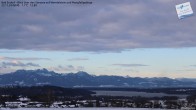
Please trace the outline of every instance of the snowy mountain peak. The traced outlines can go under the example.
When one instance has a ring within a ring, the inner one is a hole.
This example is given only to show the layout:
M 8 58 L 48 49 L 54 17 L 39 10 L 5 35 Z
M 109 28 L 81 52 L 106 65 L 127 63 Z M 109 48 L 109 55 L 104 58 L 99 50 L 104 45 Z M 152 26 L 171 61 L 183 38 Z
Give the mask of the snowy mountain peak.
M 131 77 L 113 76 L 103 75 L 99 76 L 95 76 L 91 75 L 86 72 L 82 71 L 80 71 L 76 73 L 71 73 L 64 75 L 50 71 L 46 69 L 39 69 L 37 70 L 19 70 L 15 72 L 8 74 L 4 74 L 0 75 L 0 86 L 7 85 L 24 85 L 29 86 L 41 84 L 47 84 L 64 87 L 87 86 L 96 87 L 112 85 L 115 87 L 145 87 L 143 88 L 150 87 L 196 87 L 196 82 L 192 80 L 185 80 L 187 81 L 182 80 L 178 80 L 167 78 L 149 78 Z
M 90 76 L 87 72 L 81 71 L 80 71 L 76 73 L 78 76 Z
M 35 72 L 42 73 L 46 73 L 46 74 L 50 72 L 46 69 L 44 67 L 43 69 L 39 69 L 35 70 Z
M 59 74 L 52 71 L 48 71 L 47 69 L 43 68 L 44 69 L 30 70 L 18 70 L 15 72 L 13 72 L 13 74 L 18 75 L 24 75 L 22 76 L 27 75 L 34 75 L 47 76 L 52 76 L 57 74 Z

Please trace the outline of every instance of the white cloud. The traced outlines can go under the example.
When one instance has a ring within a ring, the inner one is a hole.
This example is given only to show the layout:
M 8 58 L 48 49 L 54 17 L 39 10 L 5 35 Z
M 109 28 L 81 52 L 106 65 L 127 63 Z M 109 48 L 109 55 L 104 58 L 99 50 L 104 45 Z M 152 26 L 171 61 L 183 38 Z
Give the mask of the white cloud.
M 57 67 L 53 67 L 47 68 L 50 70 L 60 72 L 75 72 L 84 70 L 84 67 L 83 66 L 79 66 L 67 65 L 66 66 L 58 65 Z
M 0 63 L 1 67 L 7 68 L 12 67 L 40 67 L 40 65 L 29 62 L 30 63 L 23 63 L 19 61 L 14 60 L 10 62 L 2 62 L 1 65 Z
M 138 64 L 113 64 L 111 65 L 115 66 L 128 67 L 137 67 L 148 66 L 150 65 Z
M 31 60 L 33 61 L 38 60 L 51 60 L 48 58 L 31 58 L 33 57 L 29 58 L 25 58 L 15 57 L 8 57 L 0 56 L 0 60 L 18 60 L 16 61 L 21 60 L 28 60 L 26 61 Z
M 85 61 L 90 59 L 87 58 L 70 58 L 72 59 L 68 59 L 68 61 Z

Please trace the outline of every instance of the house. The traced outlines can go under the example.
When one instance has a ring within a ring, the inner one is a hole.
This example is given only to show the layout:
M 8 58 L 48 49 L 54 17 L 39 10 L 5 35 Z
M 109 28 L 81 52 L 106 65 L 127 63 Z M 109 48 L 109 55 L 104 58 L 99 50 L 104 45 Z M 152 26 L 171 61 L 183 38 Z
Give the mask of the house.
M 19 105 L 23 102 L 5 102 L 6 106 L 7 107 L 12 108 L 16 108 L 21 107 Z
M 54 108 L 58 108 L 62 106 L 63 104 L 63 102 L 53 102 L 53 103 L 50 107 Z

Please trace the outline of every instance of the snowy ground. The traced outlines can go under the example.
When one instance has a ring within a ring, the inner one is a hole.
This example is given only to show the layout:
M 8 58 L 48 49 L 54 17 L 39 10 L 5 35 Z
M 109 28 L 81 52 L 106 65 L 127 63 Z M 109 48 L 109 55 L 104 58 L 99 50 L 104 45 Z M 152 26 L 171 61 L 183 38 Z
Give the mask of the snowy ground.
M 0 110 L 163 110 L 161 109 L 154 109 L 150 108 L 152 109 L 142 108 L 18 108 L 14 109 L 4 108 L 0 108 Z M 164 110 L 166 110 L 165 108 Z

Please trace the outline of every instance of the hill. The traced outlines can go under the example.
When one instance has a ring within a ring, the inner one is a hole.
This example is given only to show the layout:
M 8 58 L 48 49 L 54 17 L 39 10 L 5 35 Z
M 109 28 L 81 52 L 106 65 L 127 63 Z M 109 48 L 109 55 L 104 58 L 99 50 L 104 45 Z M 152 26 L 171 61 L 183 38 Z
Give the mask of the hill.
M 57 73 L 53 71 L 49 71 L 46 69 L 38 69 L 36 70 L 18 70 L 14 72 L 0 75 L 0 86 L 10 85 L 19 86 L 31 86 L 50 85 L 64 87 L 126 87 L 147 88 L 172 87 L 196 87 L 196 82 L 192 78 L 191 80 L 185 79 L 173 79 L 165 77 L 146 78 L 134 77 L 113 76 L 103 75 L 99 76 L 91 75 L 86 72 L 80 71 L 76 73 L 71 73 L 63 74 Z

